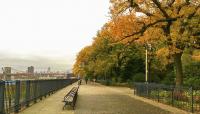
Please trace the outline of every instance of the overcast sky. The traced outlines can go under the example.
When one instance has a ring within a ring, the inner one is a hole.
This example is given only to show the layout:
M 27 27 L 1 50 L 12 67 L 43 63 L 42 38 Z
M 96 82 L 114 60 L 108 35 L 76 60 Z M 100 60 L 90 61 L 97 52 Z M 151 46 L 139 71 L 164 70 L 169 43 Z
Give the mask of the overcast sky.
M 39 69 L 45 69 L 49 66 L 56 70 L 60 70 L 71 69 L 74 62 L 76 56 L 80 49 L 87 45 L 91 44 L 92 40 L 96 33 L 103 25 L 109 18 L 109 0 L 1 0 L 0 3 L 0 66 L 12 66 L 16 68 L 23 69 L 28 66 L 33 65 Z

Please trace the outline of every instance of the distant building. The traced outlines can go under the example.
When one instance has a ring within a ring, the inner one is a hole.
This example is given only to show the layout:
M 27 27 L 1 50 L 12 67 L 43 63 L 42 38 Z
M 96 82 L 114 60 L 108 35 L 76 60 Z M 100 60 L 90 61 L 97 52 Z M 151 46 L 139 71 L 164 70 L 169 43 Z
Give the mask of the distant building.
M 11 80 L 11 67 L 4 67 L 3 71 L 4 77 L 5 75 L 5 80 Z
M 74 74 L 72 73 L 68 73 L 67 75 L 67 79 L 74 77 Z
M 28 68 L 28 73 L 30 74 L 34 74 L 34 68 L 35 67 L 31 66 L 29 67 Z
M 11 67 L 4 67 L 4 73 L 9 74 L 11 74 Z
M 47 73 L 50 73 L 51 72 L 51 68 L 49 67 L 48 66 Z

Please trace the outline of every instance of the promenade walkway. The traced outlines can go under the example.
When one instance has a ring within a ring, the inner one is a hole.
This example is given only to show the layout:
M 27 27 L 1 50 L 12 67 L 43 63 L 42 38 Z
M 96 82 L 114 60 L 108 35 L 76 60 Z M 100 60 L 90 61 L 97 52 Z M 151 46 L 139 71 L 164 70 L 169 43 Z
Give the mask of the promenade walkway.
M 43 100 L 20 112 L 19 114 L 171 114 L 171 113 L 167 111 L 140 100 L 134 99 L 136 98 L 129 96 L 133 94 L 131 90 L 127 88 L 113 87 L 109 87 L 98 84 L 92 84 L 86 85 L 84 84 L 80 86 L 79 93 L 78 97 L 75 111 L 74 111 L 70 109 L 62 110 L 63 104 L 61 101 L 63 100 L 63 97 L 72 87 L 78 85 L 76 84 L 67 87 L 57 92 L 53 95 Z
M 77 83 L 74 84 L 69 86 L 68 86 L 65 88 L 56 92 L 56 93 L 46 98 L 41 101 L 37 102 L 39 103 L 34 104 L 28 108 L 27 108 L 19 113 L 20 114 L 74 114 L 74 111 L 72 110 L 62 110 L 62 108 L 64 104 L 62 101 L 63 101 L 63 97 L 68 93 L 73 86 L 77 86 Z

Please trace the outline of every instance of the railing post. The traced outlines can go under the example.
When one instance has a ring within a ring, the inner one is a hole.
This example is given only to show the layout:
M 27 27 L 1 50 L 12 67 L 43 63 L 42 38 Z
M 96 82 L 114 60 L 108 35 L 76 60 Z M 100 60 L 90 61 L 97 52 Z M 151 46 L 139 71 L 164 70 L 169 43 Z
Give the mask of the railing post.
M 30 80 L 27 80 L 26 83 L 26 107 L 29 107 L 30 99 Z
M 145 87 L 146 93 L 145 92 L 146 95 L 144 96 L 148 98 L 148 83 L 145 83 L 146 89 Z
M 20 81 L 16 81 L 16 85 L 15 96 L 15 103 L 14 112 L 17 113 L 19 112 L 20 108 Z
M 176 89 L 172 88 L 171 91 L 172 89 L 171 97 L 171 101 L 173 107 L 174 105 L 174 90 Z
M 37 101 L 37 81 L 34 81 L 34 103 L 38 102 Z
M 159 88 L 157 89 L 158 93 L 158 102 L 160 102 L 160 93 Z
M 5 86 L 5 82 L 4 81 L 0 81 L 0 114 L 5 114 L 4 103 L 4 98 Z
M 44 80 L 43 80 L 39 82 L 39 89 L 40 87 L 38 94 L 39 92 L 39 97 L 41 101 L 43 97 L 43 90 L 44 92 L 43 88 Z
M 194 98 L 193 91 L 193 87 L 191 87 L 191 112 L 194 113 Z

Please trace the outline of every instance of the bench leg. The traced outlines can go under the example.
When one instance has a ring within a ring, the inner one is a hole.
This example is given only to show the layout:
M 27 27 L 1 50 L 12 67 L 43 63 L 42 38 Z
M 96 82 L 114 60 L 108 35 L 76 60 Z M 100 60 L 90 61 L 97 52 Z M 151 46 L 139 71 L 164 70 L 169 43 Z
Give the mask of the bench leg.
M 64 105 L 63 108 L 64 111 L 66 106 L 66 105 Z
M 63 110 L 66 108 L 67 104 L 66 102 L 63 107 Z

